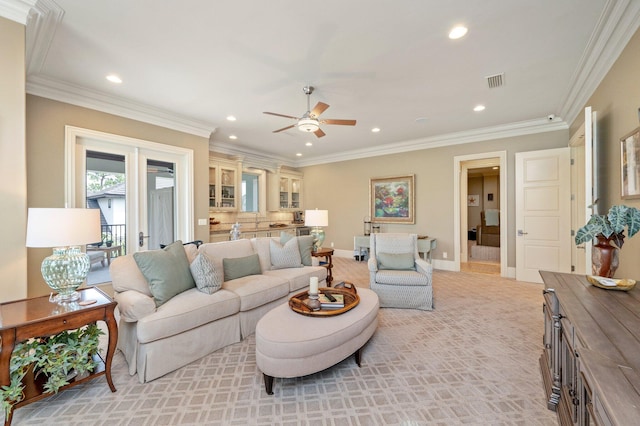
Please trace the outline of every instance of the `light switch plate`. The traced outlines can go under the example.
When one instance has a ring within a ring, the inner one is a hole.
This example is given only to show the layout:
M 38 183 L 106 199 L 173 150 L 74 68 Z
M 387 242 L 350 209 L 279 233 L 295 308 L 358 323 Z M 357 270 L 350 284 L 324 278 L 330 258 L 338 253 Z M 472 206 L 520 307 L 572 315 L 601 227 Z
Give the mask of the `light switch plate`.
M 198 225 L 207 225 L 207 219 L 198 219 Z

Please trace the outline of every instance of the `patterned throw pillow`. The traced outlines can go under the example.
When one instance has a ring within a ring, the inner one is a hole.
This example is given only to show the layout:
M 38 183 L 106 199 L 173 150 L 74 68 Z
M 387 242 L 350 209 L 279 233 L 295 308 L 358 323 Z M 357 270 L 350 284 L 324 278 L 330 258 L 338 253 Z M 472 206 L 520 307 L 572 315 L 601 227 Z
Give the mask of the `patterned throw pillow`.
M 299 250 L 302 263 L 305 266 L 313 266 L 313 259 L 311 254 L 313 246 L 313 236 L 301 236 L 295 237 L 290 234 L 286 232 L 281 232 L 280 239 L 280 243 L 283 245 L 292 239 L 297 239 L 298 241 Z
M 270 240 L 270 254 L 272 269 L 294 268 L 303 267 L 302 263 L 297 239 L 293 238 L 283 245 L 274 240 Z
M 191 264 L 190 266 L 190 270 L 199 291 L 209 294 L 212 294 L 221 288 L 222 282 L 222 278 L 214 266 L 213 262 L 205 255 L 203 253 L 199 253 Z

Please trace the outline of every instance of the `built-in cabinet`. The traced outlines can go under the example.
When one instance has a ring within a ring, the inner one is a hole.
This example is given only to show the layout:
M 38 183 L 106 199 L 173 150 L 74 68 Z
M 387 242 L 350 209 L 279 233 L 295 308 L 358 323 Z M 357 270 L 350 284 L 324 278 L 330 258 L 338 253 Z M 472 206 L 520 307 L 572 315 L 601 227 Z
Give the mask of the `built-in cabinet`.
M 628 292 L 602 289 L 592 286 L 583 275 L 548 272 L 542 271 L 541 275 L 545 284 L 543 309 L 545 325 L 543 341 L 544 347 L 540 362 L 548 408 L 557 412 L 560 425 L 635 425 L 640 417 L 640 328 L 640 289 L 636 288 Z
M 302 200 L 303 175 L 295 172 L 278 170 L 276 173 L 267 173 L 268 195 L 268 201 L 267 206 L 269 211 L 290 211 L 303 209 Z
M 237 211 L 239 207 L 239 203 L 238 199 L 240 194 L 239 187 L 239 181 L 241 174 L 241 162 L 215 158 L 211 157 L 209 163 L 209 211 Z

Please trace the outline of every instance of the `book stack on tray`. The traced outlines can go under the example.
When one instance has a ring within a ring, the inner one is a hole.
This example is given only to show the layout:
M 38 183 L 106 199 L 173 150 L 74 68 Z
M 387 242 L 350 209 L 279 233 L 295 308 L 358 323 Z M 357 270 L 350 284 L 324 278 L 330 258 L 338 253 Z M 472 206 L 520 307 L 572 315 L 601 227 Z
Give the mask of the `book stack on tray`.
M 321 304 L 321 309 L 335 309 L 344 308 L 345 304 L 344 303 L 344 295 L 337 293 L 333 294 L 329 292 L 319 293 L 319 300 Z

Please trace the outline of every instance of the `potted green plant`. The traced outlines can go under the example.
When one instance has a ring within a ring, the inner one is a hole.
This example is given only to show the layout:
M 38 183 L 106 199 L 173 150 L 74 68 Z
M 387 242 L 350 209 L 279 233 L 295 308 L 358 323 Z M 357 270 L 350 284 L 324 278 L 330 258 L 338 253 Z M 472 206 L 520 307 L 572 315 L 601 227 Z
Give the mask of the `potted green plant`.
M 596 238 L 597 242 L 593 247 L 592 258 L 593 274 L 610 278 L 614 275 L 619 263 L 619 249 L 621 249 L 624 243 L 625 234 L 624 233 L 626 228 L 628 238 L 634 236 L 640 229 L 640 210 L 634 207 L 630 207 L 623 205 L 614 205 L 610 209 L 607 215 L 594 214 L 587 223 L 577 231 L 575 238 L 575 244 L 581 244 Z
M 68 384 L 75 377 L 82 377 L 95 368 L 99 364 L 94 357 L 98 352 L 99 336 L 104 334 L 95 323 L 86 327 L 69 331 L 64 331 L 52 336 L 35 338 L 16 344 L 11 356 L 10 365 L 10 384 L 0 387 L 0 406 L 7 417 L 13 405 L 24 398 L 24 386 L 23 379 L 31 368 L 35 377 L 43 374 L 46 378 L 43 389 L 48 393 L 57 393 L 59 389 Z
M 108 247 L 111 247 L 113 243 L 113 237 L 111 233 L 109 232 L 103 232 L 102 235 L 102 240 L 104 244 Z

